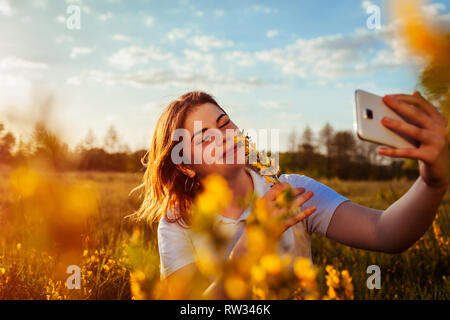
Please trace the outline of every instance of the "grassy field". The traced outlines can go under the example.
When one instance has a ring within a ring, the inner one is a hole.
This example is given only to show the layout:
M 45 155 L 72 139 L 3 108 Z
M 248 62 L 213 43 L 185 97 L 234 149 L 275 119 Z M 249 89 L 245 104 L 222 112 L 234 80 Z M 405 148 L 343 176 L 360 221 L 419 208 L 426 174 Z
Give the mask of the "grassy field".
M 155 286 L 159 277 L 159 262 L 155 232 L 145 226 L 136 224 L 124 218 L 138 205 L 138 198 L 128 196 L 129 191 L 140 182 L 141 174 L 78 172 L 44 175 L 24 169 L 13 172 L 3 171 L 0 176 L 0 299 L 119 299 L 144 298 L 146 289 Z M 353 281 L 355 299 L 449 299 L 450 295 L 448 234 L 450 225 L 449 217 L 450 197 L 447 193 L 433 225 L 413 247 L 399 255 L 384 254 L 350 248 L 317 235 L 313 237 L 313 260 L 318 269 L 318 282 L 321 292 L 326 292 L 325 265 L 331 265 L 338 270 L 348 270 Z M 372 208 L 385 209 L 409 189 L 414 181 L 390 181 L 386 182 L 319 180 L 355 202 Z M 68 290 L 65 285 L 67 264 L 76 264 L 81 268 L 81 290 Z M 366 285 L 368 266 L 374 264 L 381 268 L 381 290 L 369 290 Z M 85 219 L 72 219 L 81 213 Z

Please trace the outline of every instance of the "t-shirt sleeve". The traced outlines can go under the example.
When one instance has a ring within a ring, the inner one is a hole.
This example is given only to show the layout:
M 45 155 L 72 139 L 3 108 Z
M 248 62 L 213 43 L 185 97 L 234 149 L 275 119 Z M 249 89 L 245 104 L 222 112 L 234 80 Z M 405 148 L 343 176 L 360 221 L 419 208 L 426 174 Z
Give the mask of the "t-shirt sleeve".
M 312 198 L 306 201 L 303 205 L 304 209 L 311 206 L 315 206 L 317 208 L 310 216 L 305 219 L 306 230 L 310 233 L 318 233 L 326 236 L 327 229 L 336 208 L 343 202 L 349 200 L 349 199 L 327 186 L 307 176 L 294 174 L 285 174 L 281 180 L 287 182 L 294 187 L 305 187 L 305 191 L 312 190 L 314 194 Z
M 192 242 L 187 233 L 185 228 L 176 223 L 169 223 L 163 217 L 158 224 L 158 246 L 160 257 L 160 269 L 161 279 L 163 279 L 182 267 L 196 261 Z

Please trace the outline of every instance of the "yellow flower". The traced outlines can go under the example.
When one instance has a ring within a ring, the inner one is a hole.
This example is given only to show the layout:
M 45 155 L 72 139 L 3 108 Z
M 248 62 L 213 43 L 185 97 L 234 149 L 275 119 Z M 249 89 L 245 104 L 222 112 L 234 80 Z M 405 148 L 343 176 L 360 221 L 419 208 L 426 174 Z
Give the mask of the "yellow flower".
M 211 214 L 216 214 L 223 210 L 232 200 L 232 194 L 228 187 L 226 180 L 220 175 L 216 174 L 212 174 L 203 179 L 204 190 L 201 194 L 197 196 L 196 203 L 197 207 L 202 213 Z
M 266 247 L 266 236 L 264 232 L 261 227 L 257 226 L 249 226 L 247 229 L 248 245 L 248 249 L 250 253 L 258 254 L 263 252 Z
M 234 275 L 230 275 L 232 276 L 227 277 L 224 284 L 227 295 L 232 299 L 237 299 L 235 300 L 243 299 L 246 297 L 248 288 L 246 283 L 240 276 Z
M 6 270 L 6 269 L 2 267 L 1 269 L 0 267 L 0 273 L 5 274 Z
M 281 270 L 281 262 L 277 254 L 275 253 L 271 253 L 273 254 L 268 254 L 264 255 L 261 259 L 261 264 L 266 271 L 270 274 L 278 274 Z
M 266 276 L 266 272 L 264 268 L 262 266 L 258 265 L 253 265 L 251 271 L 252 279 L 257 282 L 261 282 L 265 280 Z
M 18 249 L 16 250 L 21 250 L 21 243 L 17 243 L 16 248 Z
M 314 281 L 316 278 L 316 271 L 311 267 L 311 263 L 309 259 L 304 257 L 300 257 L 295 260 L 294 265 L 294 272 L 298 279 L 304 280 L 308 282 L 310 281 Z

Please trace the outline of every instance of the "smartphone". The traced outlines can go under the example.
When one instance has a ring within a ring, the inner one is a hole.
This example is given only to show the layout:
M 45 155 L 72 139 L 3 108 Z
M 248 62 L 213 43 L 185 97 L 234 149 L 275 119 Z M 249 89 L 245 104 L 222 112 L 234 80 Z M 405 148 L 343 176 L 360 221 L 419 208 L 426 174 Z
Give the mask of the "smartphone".
M 358 137 L 363 140 L 391 147 L 400 148 L 415 148 L 420 146 L 420 142 L 397 131 L 384 126 L 381 122 L 381 119 L 386 116 L 398 120 L 402 120 L 412 124 L 416 125 L 408 119 L 402 116 L 386 105 L 380 96 L 359 89 L 355 91 L 356 112 L 355 115 L 356 132 Z

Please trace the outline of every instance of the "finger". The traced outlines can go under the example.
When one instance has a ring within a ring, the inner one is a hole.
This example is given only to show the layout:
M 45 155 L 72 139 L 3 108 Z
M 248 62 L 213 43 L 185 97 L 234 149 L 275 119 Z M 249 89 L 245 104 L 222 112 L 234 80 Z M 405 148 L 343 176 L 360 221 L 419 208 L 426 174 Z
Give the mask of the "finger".
M 296 197 L 301 194 L 305 192 L 306 189 L 303 187 L 295 187 L 297 188 L 293 188 L 292 191 L 292 196 L 295 197 Z
M 286 219 L 284 223 L 285 229 L 287 229 L 292 226 L 300 222 L 309 216 L 317 209 L 315 206 L 311 206 L 304 210 L 293 216 L 288 219 Z
M 387 117 L 383 117 L 381 123 L 388 128 L 397 130 L 398 132 L 403 133 L 412 138 L 420 142 L 424 142 L 429 143 L 431 142 L 432 138 L 427 130 L 418 127 L 414 125 L 410 124 L 405 121 L 401 121 Z
M 414 159 L 425 160 L 422 158 L 424 158 L 421 152 L 416 148 L 379 148 L 378 151 L 379 154 L 397 158 L 409 158 Z
M 268 201 L 274 201 L 280 193 L 287 189 L 287 188 L 291 188 L 289 184 L 285 182 L 280 182 L 282 183 L 278 183 L 272 186 L 268 192 L 264 195 L 264 198 Z
M 399 94 L 395 94 L 393 95 L 389 95 L 387 96 L 391 96 L 408 103 L 413 104 L 421 109 L 429 115 L 432 119 L 437 120 L 442 120 L 442 116 L 438 109 L 420 95 L 415 94 L 413 95 Z
M 305 193 L 299 197 L 295 199 L 294 200 L 291 205 L 291 209 L 297 209 L 297 207 L 298 207 L 308 200 L 311 199 L 314 194 L 312 190 L 309 190 L 309 191 Z
M 430 116 L 426 113 L 420 109 L 409 103 L 403 101 L 391 96 L 386 96 L 383 100 L 389 107 L 401 115 L 406 117 L 419 125 L 423 128 L 427 128 L 431 129 L 434 125 L 434 122 Z

